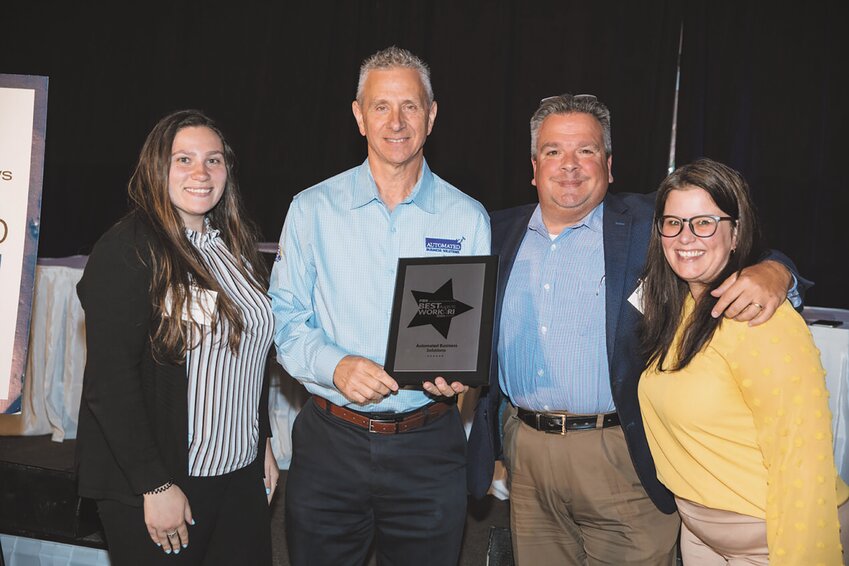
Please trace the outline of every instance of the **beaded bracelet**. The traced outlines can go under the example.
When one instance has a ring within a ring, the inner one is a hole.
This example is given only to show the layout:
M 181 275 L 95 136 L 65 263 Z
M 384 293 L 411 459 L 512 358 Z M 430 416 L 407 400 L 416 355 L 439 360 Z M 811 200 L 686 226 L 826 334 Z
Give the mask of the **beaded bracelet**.
M 154 489 L 144 492 L 144 495 L 151 495 L 158 494 L 164 492 L 170 488 L 173 484 L 173 482 L 169 481 L 164 484 Z

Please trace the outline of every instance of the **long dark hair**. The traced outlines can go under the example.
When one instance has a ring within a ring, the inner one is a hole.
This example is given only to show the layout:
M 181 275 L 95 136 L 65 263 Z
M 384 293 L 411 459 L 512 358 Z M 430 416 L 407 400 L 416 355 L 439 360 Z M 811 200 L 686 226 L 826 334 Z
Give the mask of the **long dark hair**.
M 257 250 L 257 230 L 247 219 L 241 203 L 235 171 L 235 154 L 215 122 L 199 110 L 178 110 L 162 118 L 149 133 L 140 152 L 138 163 L 128 185 L 128 192 L 133 212 L 143 217 L 152 229 L 158 240 L 145 255 L 150 260 L 152 269 L 151 298 L 159 322 L 151 338 L 154 354 L 158 358 L 173 362 L 184 361 L 186 352 L 194 346 L 189 339 L 184 316 L 195 329 L 199 324 L 191 318 L 191 309 L 184 308 L 192 301 L 192 286 L 217 292 L 217 301 L 212 323 L 213 329 L 224 319 L 229 323 L 228 346 L 235 354 L 245 325 L 240 311 L 222 289 L 186 236 L 184 223 L 170 199 L 168 183 L 173 141 L 179 130 L 189 127 L 206 127 L 213 131 L 222 142 L 227 173 L 225 188 L 220 201 L 207 215 L 213 228 L 217 229 L 236 261 L 235 268 L 258 290 L 264 293 L 267 280 L 267 269 Z
M 740 173 L 718 162 L 708 159 L 700 159 L 673 171 L 661 184 L 657 194 L 655 210 L 655 226 L 651 235 L 643 281 L 643 317 L 642 350 L 650 365 L 656 363 L 660 371 L 683 369 L 711 339 L 723 318 L 712 318 L 711 311 L 718 300 L 709 293 L 732 274 L 758 262 L 764 251 L 763 241 L 747 183 Z M 708 289 L 699 297 L 694 310 L 688 320 L 681 320 L 684 302 L 689 291 L 688 284 L 677 276 L 666 261 L 656 221 L 663 215 L 669 193 L 673 190 L 685 190 L 689 188 L 700 188 L 706 191 L 723 213 L 735 219 L 736 245 L 721 273 L 708 285 Z M 676 360 L 666 360 L 679 324 L 685 324 L 685 330 Z

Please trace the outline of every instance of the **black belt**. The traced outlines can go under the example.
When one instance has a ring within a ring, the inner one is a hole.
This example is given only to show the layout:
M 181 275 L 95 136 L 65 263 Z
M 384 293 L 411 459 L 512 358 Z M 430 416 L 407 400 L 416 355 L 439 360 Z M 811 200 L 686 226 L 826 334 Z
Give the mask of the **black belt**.
M 567 430 L 589 430 L 621 425 L 618 414 L 614 412 L 604 414 L 584 415 L 579 415 L 564 413 L 536 412 L 518 408 L 518 418 L 533 428 L 543 432 L 565 435 Z

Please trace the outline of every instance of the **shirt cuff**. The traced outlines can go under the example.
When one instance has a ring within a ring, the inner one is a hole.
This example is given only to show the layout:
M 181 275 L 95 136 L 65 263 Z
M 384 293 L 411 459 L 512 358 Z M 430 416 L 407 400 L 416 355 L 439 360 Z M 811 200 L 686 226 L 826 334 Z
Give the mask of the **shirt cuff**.
M 791 303 L 794 308 L 799 308 L 802 304 L 802 298 L 800 293 L 798 289 L 798 281 L 796 277 L 791 272 L 792 281 L 792 285 L 787 294 L 787 298 Z
M 348 354 L 333 344 L 326 344 L 316 356 L 315 369 L 315 381 L 322 386 L 335 389 L 335 385 L 333 381 L 334 372 L 339 362 Z

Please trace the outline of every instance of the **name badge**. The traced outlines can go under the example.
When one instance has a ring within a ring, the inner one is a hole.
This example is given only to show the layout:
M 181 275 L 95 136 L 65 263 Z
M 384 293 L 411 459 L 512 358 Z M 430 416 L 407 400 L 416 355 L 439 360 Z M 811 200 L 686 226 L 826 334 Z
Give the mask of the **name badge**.
M 641 278 L 637 287 L 627 300 L 631 304 L 643 315 L 643 282 Z
M 191 291 L 192 299 L 191 304 L 187 309 L 184 304 L 181 318 L 185 321 L 189 321 L 189 313 L 191 313 L 191 319 L 199 324 L 211 326 L 216 305 L 217 297 L 217 292 L 210 290 L 203 289 L 192 286 Z M 173 300 L 170 288 L 166 297 L 166 315 L 170 317 L 172 310 Z

